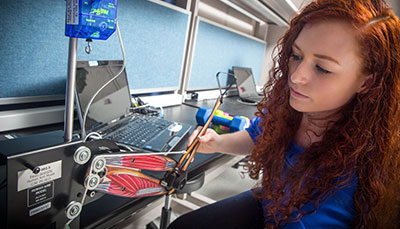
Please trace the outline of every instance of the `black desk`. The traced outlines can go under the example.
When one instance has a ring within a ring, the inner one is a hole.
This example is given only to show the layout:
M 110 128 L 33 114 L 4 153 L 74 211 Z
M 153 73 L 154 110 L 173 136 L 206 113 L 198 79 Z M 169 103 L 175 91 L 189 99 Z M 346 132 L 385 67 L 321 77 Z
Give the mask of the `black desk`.
M 139 198 L 126 198 L 109 195 L 104 195 L 98 200 L 84 205 L 83 209 L 80 216 L 80 228 L 108 228 L 141 209 L 157 200 L 164 197 L 162 196 Z M 203 102 L 190 101 L 178 106 L 164 108 L 164 115 L 165 119 L 176 121 L 191 125 L 195 128 L 197 124 L 195 120 L 195 115 L 197 111 L 197 107 L 206 107 L 213 108 L 215 100 L 201 101 Z M 234 156 L 215 153 L 216 154 L 196 154 L 194 161 L 188 168 L 188 179 L 192 178 L 228 159 Z M 252 118 L 256 110 L 256 106 L 249 106 L 238 103 L 235 98 L 225 98 L 223 103 L 221 109 L 233 115 L 243 115 Z M 185 148 L 189 134 L 176 146 L 174 150 L 181 150 Z M 46 127 L 46 130 L 53 129 L 62 129 L 63 125 L 53 125 L 50 127 Z M 58 144 L 62 143 L 62 131 L 61 136 L 54 144 Z M 8 143 L 4 141 L 0 141 L 0 149 Z M 39 129 L 31 130 L 34 134 L 41 132 Z M 20 132 L 22 137 L 27 133 Z M 176 154 L 173 159 L 180 158 Z M 26 137 L 30 138 L 31 136 Z

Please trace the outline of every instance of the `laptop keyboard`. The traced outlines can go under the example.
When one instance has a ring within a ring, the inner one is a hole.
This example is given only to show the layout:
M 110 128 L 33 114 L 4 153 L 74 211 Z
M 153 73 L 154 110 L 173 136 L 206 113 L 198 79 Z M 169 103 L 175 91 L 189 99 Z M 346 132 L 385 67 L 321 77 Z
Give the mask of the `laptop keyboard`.
M 162 133 L 162 131 L 167 129 L 173 122 L 155 117 L 151 116 L 139 115 L 130 120 L 124 127 L 119 126 L 113 127 L 107 131 L 106 138 L 115 141 L 122 143 L 140 148 L 143 148 L 149 140 Z

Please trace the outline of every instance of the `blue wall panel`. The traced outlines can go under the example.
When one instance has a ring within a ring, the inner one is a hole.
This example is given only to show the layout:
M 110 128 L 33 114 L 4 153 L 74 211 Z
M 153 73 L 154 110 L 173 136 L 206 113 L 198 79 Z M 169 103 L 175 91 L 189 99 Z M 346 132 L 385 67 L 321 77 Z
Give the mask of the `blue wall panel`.
M 69 38 L 64 36 L 65 18 L 65 1 L 53 0 L 2 0 L 0 11 L 0 20 L 2 24 L 0 28 L 0 48 L 1 52 L 0 73 L 0 98 L 65 94 L 65 81 L 67 72 L 68 44 Z M 127 72 L 131 89 L 142 89 L 178 87 L 179 83 L 189 16 L 184 13 L 173 10 L 145 0 L 118 0 L 118 19 L 127 59 Z M 96 41 L 92 42 L 93 51 L 89 56 L 84 51 L 86 44 L 85 40 L 79 38 L 78 53 L 78 60 L 109 60 L 122 59 L 117 34 L 115 33 L 106 41 Z
M 260 77 L 266 44 L 265 43 L 239 34 L 208 23 L 200 19 L 198 29 L 192 67 L 189 83 L 189 89 L 212 88 L 216 88 L 217 84 L 215 76 L 218 71 L 226 72 L 234 66 L 247 67 L 252 68 L 256 83 Z M 221 81 L 226 81 L 226 78 L 221 77 Z
M 15 97 L 37 95 L 51 95 L 64 93 L 65 87 L 65 80 L 67 68 L 68 38 L 64 37 L 65 13 L 65 1 L 51 1 L 9 0 L 1 2 L 0 13 L 0 20 L 2 24 L 0 27 L 0 47 L 1 53 L 0 76 L 0 97 Z

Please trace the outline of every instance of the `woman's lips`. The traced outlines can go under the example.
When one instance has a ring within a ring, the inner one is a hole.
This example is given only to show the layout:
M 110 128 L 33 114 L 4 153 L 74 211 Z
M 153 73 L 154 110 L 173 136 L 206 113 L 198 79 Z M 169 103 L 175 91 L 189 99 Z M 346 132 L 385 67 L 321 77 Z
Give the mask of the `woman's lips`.
M 307 98 L 309 97 L 298 92 L 292 88 L 290 88 L 291 94 L 296 97 L 301 98 Z

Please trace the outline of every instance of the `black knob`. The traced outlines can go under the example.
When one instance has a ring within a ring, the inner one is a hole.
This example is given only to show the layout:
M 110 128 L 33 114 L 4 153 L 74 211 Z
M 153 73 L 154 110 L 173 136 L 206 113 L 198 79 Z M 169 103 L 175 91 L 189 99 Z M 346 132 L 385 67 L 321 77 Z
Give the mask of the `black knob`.
M 34 166 L 28 163 L 25 163 L 24 165 L 31 170 L 33 170 L 31 171 L 35 174 L 38 174 L 40 171 L 40 167 L 38 166 Z

